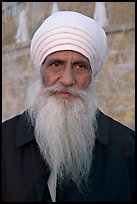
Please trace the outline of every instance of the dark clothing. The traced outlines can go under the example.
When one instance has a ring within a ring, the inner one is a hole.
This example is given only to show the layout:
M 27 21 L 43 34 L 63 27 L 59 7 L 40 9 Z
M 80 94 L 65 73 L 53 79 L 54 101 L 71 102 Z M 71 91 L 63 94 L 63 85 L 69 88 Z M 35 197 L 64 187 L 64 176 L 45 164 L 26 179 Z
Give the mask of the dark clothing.
M 89 177 L 89 184 L 84 193 L 79 192 L 74 184 L 70 182 L 63 184 L 63 187 L 57 186 L 57 202 L 132 202 L 134 199 L 134 147 L 134 131 L 116 121 L 99 111 L 97 118 L 98 124 L 97 137 L 93 154 L 93 159 L 91 173 Z M 45 164 L 37 147 L 34 136 L 34 129 L 28 124 L 25 112 L 24 113 L 6 121 L 3 124 L 3 139 L 2 150 L 3 148 L 2 157 L 3 161 L 2 168 L 3 169 L 2 176 L 2 202 L 51 202 L 51 200 L 47 184 L 47 181 L 51 170 Z

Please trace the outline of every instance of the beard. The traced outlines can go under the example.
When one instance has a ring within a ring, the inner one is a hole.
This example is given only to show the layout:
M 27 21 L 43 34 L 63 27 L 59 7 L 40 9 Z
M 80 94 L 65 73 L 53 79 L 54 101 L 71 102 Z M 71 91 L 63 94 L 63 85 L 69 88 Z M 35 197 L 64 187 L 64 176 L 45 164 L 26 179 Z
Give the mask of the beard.
M 27 99 L 27 113 L 28 119 L 34 127 L 34 132 L 37 144 L 43 159 L 48 166 L 57 174 L 57 179 L 59 184 L 71 180 L 79 187 L 82 183 L 86 183 L 90 173 L 93 157 L 93 151 L 95 143 L 96 135 L 96 119 L 97 105 L 96 98 L 94 92 L 94 87 L 92 82 L 86 90 L 80 90 L 75 87 L 65 87 L 55 86 L 44 88 L 41 80 L 39 79 L 33 83 L 28 92 Z M 63 91 L 71 93 L 74 97 L 67 99 L 60 98 L 55 98 L 54 93 Z

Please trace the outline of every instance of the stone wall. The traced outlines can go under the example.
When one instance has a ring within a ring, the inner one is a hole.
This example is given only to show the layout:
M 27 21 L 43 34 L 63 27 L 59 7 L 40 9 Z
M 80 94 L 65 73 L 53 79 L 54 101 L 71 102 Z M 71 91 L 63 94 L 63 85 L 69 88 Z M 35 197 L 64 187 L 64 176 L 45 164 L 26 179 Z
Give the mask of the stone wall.
M 134 129 L 135 115 L 134 116 L 135 108 L 135 34 L 135 2 L 105 2 L 107 21 L 106 25 L 104 25 L 108 40 L 108 54 L 102 70 L 97 76 L 96 83 L 97 96 L 100 109 L 107 114 L 124 124 Z M 29 52 L 30 40 L 35 31 L 45 18 L 51 14 L 53 6 L 53 2 L 2 2 L 2 111 L 3 121 L 23 111 L 27 88 L 32 78 L 34 68 L 30 60 Z M 58 10 L 70 10 L 77 11 L 92 17 L 94 16 L 97 7 L 96 2 L 58 2 Z M 99 18 L 104 18 L 104 16 L 99 16 Z

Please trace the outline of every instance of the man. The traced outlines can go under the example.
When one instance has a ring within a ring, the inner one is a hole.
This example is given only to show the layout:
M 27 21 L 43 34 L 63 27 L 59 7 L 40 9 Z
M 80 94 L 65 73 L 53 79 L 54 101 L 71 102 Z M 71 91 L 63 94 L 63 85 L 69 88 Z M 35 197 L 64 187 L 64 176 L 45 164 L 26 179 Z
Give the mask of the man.
M 101 70 L 107 51 L 107 44 L 106 35 L 103 29 L 92 19 L 80 13 L 69 11 L 61 11 L 52 15 L 45 20 L 33 36 L 30 50 L 31 58 L 36 68 L 34 81 L 28 92 L 26 103 L 27 107 L 23 113 L 3 123 L 3 189 L 3 201 L 6 202 L 120 202 L 130 202 L 134 200 L 134 131 L 107 116 L 98 109 L 95 93 L 94 85 L 96 74 Z

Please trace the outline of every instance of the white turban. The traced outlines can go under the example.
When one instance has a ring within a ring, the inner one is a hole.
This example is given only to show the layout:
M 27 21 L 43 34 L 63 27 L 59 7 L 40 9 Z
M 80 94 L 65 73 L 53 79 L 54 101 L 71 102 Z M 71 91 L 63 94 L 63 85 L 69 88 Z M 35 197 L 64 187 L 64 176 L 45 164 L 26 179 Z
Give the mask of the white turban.
M 103 29 L 95 20 L 80 13 L 72 11 L 61 11 L 56 13 L 55 13 L 47 18 L 41 25 L 35 33 L 33 37 L 31 42 L 30 53 L 32 61 L 35 67 L 39 68 L 42 64 L 48 55 L 54 52 L 64 50 L 69 50 L 76 51 L 85 56 L 89 61 L 94 75 L 101 70 L 106 55 L 107 49 L 107 44 L 106 35 Z

